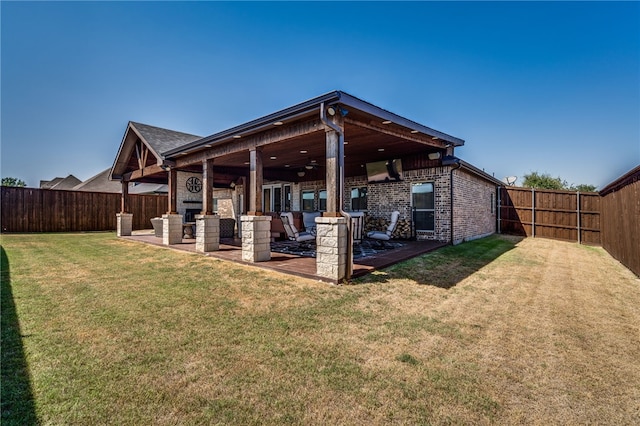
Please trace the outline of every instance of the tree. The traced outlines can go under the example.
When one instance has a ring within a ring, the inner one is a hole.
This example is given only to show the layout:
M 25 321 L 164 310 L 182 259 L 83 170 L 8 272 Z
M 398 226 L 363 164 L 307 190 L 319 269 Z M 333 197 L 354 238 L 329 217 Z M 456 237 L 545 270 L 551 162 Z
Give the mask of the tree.
M 523 176 L 524 180 L 522 186 L 539 189 L 564 190 L 586 192 L 593 192 L 596 190 L 596 186 L 587 184 L 570 185 L 564 180 L 559 177 L 554 178 L 550 174 L 544 173 L 532 172 Z
M 26 187 L 26 183 L 20 179 L 15 178 L 11 177 L 3 177 L 1 181 L 1 185 L 3 186 L 16 187 Z
M 595 192 L 597 187 L 594 185 L 584 184 L 580 184 L 578 185 L 572 185 L 569 189 L 573 191 L 586 192 Z
M 532 188 L 543 189 L 560 190 L 567 189 L 567 182 L 561 179 L 560 177 L 554 178 L 549 174 L 545 173 L 532 172 L 523 176 L 523 186 Z

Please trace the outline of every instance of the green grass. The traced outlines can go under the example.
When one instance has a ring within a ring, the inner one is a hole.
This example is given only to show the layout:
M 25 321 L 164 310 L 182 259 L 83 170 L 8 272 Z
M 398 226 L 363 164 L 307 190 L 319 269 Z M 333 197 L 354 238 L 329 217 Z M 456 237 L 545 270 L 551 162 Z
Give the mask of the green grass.
M 489 300 L 492 291 L 481 284 L 462 285 L 464 279 L 484 274 L 487 265 L 529 264 L 526 255 L 519 261 L 513 250 L 518 240 L 494 237 L 445 249 L 408 261 L 348 286 L 334 286 L 195 255 L 116 239 L 112 233 L 78 234 L 2 235 L 2 424 L 317 424 L 414 424 L 489 423 L 508 415 L 502 397 L 489 382 L 481 353 L 469 349 L 481 344 L 494 319 L 468 321 L 465 314 L 452 313 L 451 298 L 459 298 L 460 304 Z

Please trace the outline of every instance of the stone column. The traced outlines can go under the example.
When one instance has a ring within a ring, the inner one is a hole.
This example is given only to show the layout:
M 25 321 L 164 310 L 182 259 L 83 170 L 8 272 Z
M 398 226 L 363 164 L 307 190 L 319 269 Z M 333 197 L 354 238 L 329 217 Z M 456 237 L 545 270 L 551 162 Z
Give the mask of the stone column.
M 220 222 L 220 217 L 217 215 L 195 215 L 196 223 L 196 251 L 201 253 L 215 251 L 219 250 Z
M 316 243 L 317 247 L 316 266 L 317 275 L 338 282 L 346 277 L 347 249 L 348 239 L 347 220 L 343 217 L 319 217 L 315 219 L 316 225 Z
M 270 228 L 271 216 L 257 216 L 241 215 L 242 237 L 242 260 L 248 262 L 256 262 L 269 261 L 271 256 L 270 253 L 270 238 L 271 240 Z
M 165 214 L 162 216 L 163 220 L 163 244 L 166 245 L 178 244 L 182 242 L 183 230 L 183 216 L 178 214 Z
M 132 233 L 132 227 L 133 213 L 117 213 L 117 237 L 126 236 L 130 236 Z

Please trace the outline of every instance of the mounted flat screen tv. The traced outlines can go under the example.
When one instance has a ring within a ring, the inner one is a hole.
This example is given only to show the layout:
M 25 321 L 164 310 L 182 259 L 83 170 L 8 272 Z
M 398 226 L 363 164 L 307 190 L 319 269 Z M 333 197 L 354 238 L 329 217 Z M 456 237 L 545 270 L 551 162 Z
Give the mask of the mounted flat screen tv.
M 366 164 L 367 178 L 369 183 L 394 182 L 402 180 L 402 167 L 400 159 L 393 159 L 395 160 L 381 161 Z

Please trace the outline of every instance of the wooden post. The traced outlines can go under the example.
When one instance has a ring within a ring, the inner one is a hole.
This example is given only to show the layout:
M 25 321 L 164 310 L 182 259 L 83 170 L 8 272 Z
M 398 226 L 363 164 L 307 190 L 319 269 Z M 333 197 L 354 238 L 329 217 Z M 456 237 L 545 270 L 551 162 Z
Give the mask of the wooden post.
M 339 187 L 340 183 L 339 157 L 340 153 L 339 148 L 339 133 L 328 127 L 325 134 L 326 144 L 326 178 L 327 200 L 327 206 L 326 211 L 323 216 L 339 217 L 339 212 L 340 202 L 339 198 L 341 192 Z M 343 118 L 341 114 L 337 114 L 327 118 L 342 129 L 343 127 Z
M 129 195 L 128 190 L 129 182 L 123 179 L 121 182 L 122 187 L 121 196 L 121 213 L 128 213 L 129 211 Z
M 175 169 L 171 168 L 169 172 L 168 186 L 169 208 L 168 214 L 177 214 L 177 172 Z
M 207 215 L 213 215 L 213 165 L 214 161 L 211 157 L 210 159 L 203 160 L 203 205 L 202 214 Z
M 254 148 L 250 150 L 250 165 L 249 188 L 249 208 L 248 215 L 262 216 L 262 196 L 263 174 L 263 169 L 262 148 Z

